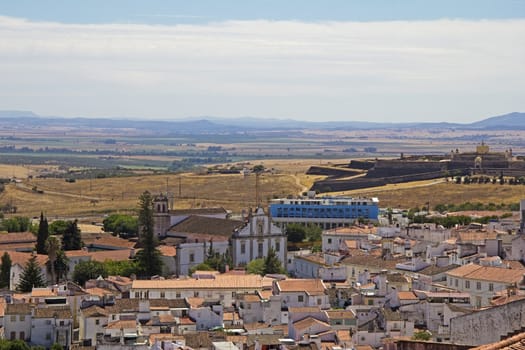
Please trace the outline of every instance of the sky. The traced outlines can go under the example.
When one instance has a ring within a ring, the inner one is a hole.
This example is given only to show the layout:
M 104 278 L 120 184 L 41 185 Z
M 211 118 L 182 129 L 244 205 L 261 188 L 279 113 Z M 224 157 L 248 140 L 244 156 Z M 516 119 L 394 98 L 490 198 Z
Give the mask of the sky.
M 30 110 L 40 115 L 72 117 L 106 117 L 162 120 L 213 117 L 239 118 L 244 116 L 315 121 L 433 122 L 443 121 L 465 123 L 511 112 L 525 112 L 525 0 L 369 0 L 365 1 L 345 0 L 191 0 L 89 0 L 0 0 L 0 110 Z

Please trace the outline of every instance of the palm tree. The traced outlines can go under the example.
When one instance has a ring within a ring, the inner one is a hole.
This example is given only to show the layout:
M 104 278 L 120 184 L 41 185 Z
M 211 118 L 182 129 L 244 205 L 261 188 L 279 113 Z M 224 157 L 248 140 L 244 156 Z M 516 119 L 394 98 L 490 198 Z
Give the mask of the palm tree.
M 56 237 L 52 236 L 50 236 L 46 241 L 46 249 L 48 253 L 48 269 L 50 270 L 52 278 L 53 283 L 55 283 L 56 279 L 55 274 L 55 262 L 57 259 L 58 252 L 60 249 L 60 243 Z

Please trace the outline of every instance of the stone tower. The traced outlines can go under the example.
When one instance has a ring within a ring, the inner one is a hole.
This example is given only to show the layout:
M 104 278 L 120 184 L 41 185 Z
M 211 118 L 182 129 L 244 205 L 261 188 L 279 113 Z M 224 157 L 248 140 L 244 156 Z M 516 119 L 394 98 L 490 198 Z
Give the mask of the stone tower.
M 153 212 L 154 224 L 154 234 L 158 237 L 165 237 L 166 233 L 170 226 L 169 202 L 167 196 L 160 194 L 154 198 L 153 202 L 153 206 L 154 214 Z

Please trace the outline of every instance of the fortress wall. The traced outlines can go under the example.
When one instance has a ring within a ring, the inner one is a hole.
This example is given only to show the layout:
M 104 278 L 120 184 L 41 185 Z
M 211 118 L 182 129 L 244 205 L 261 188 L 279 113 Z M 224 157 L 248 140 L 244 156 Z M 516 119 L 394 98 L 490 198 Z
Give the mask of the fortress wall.
M 328 192 L 343 191 L 367 188 L 372 187 L 383 186 L 387 184 L 401 183 L 406 182 L 428 180 L 443 177 L 443 171 L 438 171 L 436 172 L 431 172 L 401 176 L 374 178 L 368 178 L 366 177 L 348 180 L 324 180 L 315 182 L 311 189 L 322 192 Z
M 352 169 L 368 170 L 375 166 L 375 162 L 371 161 L 367 161 L 351 160 L 349 165 L 348 167 Z
M 308 175 L 320 175 L 332 177 L 346 177 L 353 176 L 361 174 L 361 172 L 343 169 L 337 168 L 324 167 L 316 166 L 311 166 L 306 173 Z

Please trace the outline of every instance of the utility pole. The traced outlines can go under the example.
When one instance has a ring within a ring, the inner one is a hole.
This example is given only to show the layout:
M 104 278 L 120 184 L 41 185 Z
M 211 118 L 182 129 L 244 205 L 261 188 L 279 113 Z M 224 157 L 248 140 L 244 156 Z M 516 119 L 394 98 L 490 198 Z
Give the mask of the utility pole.
M 259 197 L 259 179 L 260 173 L 258 172 L 256 172 L 255 186 L 256 202 L 256 208 L 258 208 L 260 200 Z

